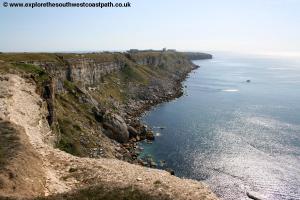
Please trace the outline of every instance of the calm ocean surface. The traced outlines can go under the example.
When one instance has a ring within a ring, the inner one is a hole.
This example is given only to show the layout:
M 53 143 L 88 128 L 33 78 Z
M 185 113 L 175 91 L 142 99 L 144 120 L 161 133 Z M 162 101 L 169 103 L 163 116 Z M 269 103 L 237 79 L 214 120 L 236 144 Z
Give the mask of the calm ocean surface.
M 145 150 L 143 154 L 151 154 L 156 161 L 166 160 L 168 167 L 174 169 L 177 176 L 201 180 L 208 184 L 221 199 L 248 199 L 246 191 L 270 200 L 293 199 L 300 199 L 300 59 L 274 58 L 234 55 L 217 55 L 211 60 L 194 61 L 201 67 L 191 73 L 188 79 L 182 84 L 186 86 L 184 96 L 170 102 L 159 105 L 144 116 L 143 120 L 152 127 L 167 127 L 163 130 L 154 128 L 154 131 L 159 133 L 154 144 L 142 144 Z M 250 83 L 245 82 L 249 79 Z

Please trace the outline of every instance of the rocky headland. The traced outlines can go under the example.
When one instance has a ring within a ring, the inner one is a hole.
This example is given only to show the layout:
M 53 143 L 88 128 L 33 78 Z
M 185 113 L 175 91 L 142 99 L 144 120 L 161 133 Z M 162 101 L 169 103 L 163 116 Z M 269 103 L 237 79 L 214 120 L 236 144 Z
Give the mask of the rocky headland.
M 170 100 L 182 94 L 181 83 L 186 77 L 190 71 L 198 67 L 191 62 L 192 59 L 209 59 L 212 55 L 200 53 L 185 53 L 173 51 L 130 51 L 126 52 L 108 52 L 79 54 L 73 53 L 59 53 L 55 54 L 41 53 L 10 53 L 0 54 L 0 70 L 1 74 L 0 101 L 1 137 L 8 141 L 0 149 L 0 195 L 4 197 L 17 198 L 76 199 L 89 198 L 91 194 L 102 199 L 200 199 L 217 199 L 206 186 L 199 182 L 180 179 L 165 171 L 141 167 L 145 163 L 137 158 L 139 150 L 138 142 L 144 140 L 154 140 L 154 135 L 150 128 L 142 124 L 139 119 L 140 114 L 159 103 Z

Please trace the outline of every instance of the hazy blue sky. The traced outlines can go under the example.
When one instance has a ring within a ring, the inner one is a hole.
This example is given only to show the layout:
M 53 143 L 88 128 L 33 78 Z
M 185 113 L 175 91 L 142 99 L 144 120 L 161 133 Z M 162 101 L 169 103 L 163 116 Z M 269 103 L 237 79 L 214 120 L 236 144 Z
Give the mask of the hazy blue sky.
M 132 48 L 144 49 L 148 48 L 159 49 L 164 47 L 182 50 L 200 50 L 204 51 L 219 50 L 250 52 L 300 52 L 300 0 L 135 0 L 131 0 L 132 8 L 42 8 L 4 8 L 2 5 L 4 1 L 12 2 L 14 0 L 0 0 L 0 51 L 78 51 L 101 50 L 122 50 Z M 88 3 L 94 0 L 83 0 Z M 24 3 L 32 0 L 23 0 Z

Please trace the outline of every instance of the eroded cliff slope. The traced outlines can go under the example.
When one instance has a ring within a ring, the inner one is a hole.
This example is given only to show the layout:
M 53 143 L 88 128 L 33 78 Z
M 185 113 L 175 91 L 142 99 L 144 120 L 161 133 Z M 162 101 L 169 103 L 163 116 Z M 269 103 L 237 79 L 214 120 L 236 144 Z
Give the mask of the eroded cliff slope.
M 133 150 L 137 148 L 136 141 L 148 138 L 148 130 L 140 124 L 136 116 L 151 105 L 161 102 L 180 95 L 180 82 L 195 66 L 183 54 L 172 52 L 145 52 L 139 53 L 60 54 L 0 54 L 1 87 L 0 93 L 1 138 L 11 142 L 11 146 L 1 146 L 0 153 L 1 157 L 0 194 L 11 198 L 46 196 L 51 195 L 46 199 L 78 199 L 96 197 L 100 199 L 116 199 L 120 198 L 139 199 L 213 199 L 217 198 L 203 184 L 195 181 L 179 179 L 164 171 L 141 167 L 121 160 L 137 163 L 136 155 Z

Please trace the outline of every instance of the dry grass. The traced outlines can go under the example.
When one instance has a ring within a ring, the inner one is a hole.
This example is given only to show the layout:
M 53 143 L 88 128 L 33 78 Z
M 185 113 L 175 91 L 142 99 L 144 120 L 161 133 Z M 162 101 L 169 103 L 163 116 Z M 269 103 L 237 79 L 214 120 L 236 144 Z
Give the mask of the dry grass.
M 34 200 L 84 200 L 82 199 L 89 200 L 143 200 L 171 200 L 171 199 L 168 195 L 164 194 L 160 194 L 154 193 L 152 194 L 148 192 L 140 190 L 132 186 L 120 188 L 112 188 L 105 185 L 103 185 L 99 184 L 94 186 L 63 194 L 54 195 L 47 197 L 39 197 Z
M 3 170 L 8 163 L 9 160 L 15 156 L 18 151 L 20 147 L 20 139 L 18 135 L 18 131 L 10 122 L 6 121 L 5 121 L 0 118 L 0 165 L 0 171 Z
M 41 162 L 36 154 L 32 150 L 32 146 L 28 143 L 27 139 L 24 135 L 23 129 L 10 122 L 0 119 L 0 199 L 2 199 L 2 196 L 10 196 L 11 194 L 15 194 L 14 196 L 26 197 L 30 197 L 35 195 L 39 195 L 43 194 L 43 187 L 44 177 L 41 171 Z

